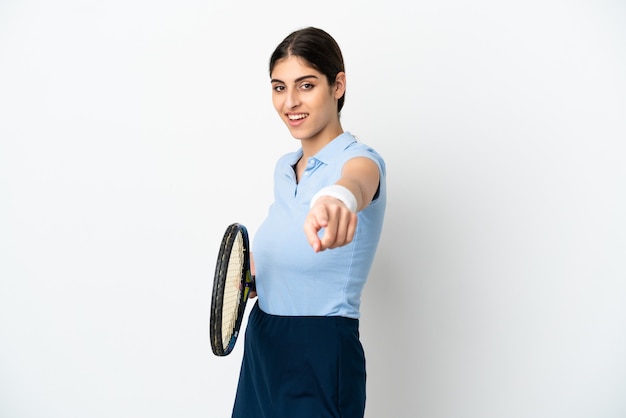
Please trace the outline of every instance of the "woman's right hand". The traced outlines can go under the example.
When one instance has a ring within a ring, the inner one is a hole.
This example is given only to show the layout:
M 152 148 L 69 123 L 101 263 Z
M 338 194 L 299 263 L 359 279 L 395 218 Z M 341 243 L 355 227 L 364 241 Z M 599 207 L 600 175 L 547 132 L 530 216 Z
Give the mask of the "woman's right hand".
M 252 277 L 255 277 L 256 272 L 255 271 L 255 267 L 253 255 L 251 251 L 250 252 L 250 268 Z M 256 290 L 250 290 L 248 298 L 251 299 L 257 297 L 257 293 Z

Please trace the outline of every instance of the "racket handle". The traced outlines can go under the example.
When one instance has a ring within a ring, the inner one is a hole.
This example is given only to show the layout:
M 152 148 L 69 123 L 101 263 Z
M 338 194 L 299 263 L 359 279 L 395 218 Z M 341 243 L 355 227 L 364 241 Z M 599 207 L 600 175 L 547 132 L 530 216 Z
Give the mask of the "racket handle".
M 245 286 L 251 290 L 249 291 L 256 291 L 256 284 L 255 277 L 256 276 L 252 275 L 249 281 L 246 281 Z

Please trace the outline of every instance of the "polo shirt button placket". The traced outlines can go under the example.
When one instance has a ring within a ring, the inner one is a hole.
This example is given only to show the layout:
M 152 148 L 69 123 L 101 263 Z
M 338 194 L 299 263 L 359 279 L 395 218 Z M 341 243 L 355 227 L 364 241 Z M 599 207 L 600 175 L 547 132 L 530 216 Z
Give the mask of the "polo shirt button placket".
M 304 173 L 304 176 L 309 176 L 315 166 L 316 163 L 314 158 L 310 158 L 308 161 L 308 163 Z

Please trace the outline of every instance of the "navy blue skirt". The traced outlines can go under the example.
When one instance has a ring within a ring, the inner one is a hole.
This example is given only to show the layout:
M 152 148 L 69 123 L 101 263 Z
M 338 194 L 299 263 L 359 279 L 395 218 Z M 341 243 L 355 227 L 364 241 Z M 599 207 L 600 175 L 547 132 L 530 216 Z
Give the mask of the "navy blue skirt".
M 359 320 L 335 316 L 276 316 L 263 312 L 256 302 L 250 314 L 245 335 L 244 352 L 232 418 L 360 418 L 364 417 L 366 376 L 364 352 L 359 339 Z

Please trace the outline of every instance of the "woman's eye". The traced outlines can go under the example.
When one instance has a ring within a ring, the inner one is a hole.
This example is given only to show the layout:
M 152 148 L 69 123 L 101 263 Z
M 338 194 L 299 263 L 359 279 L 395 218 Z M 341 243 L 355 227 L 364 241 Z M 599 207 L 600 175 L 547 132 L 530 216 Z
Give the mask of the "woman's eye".
M 285 88 L 284 86 L 280 85 L 275 85 L 274 87 L 273 85 L 273 90 L 277 92 L 282 92 Z
M 309 83 L 303 83 L 301 86 L 301 88 L 305 90 L 311 89 L 315 86 L 313 84 Z

